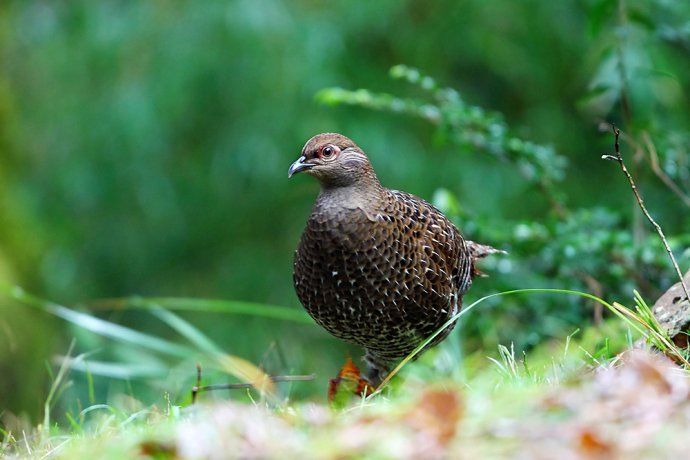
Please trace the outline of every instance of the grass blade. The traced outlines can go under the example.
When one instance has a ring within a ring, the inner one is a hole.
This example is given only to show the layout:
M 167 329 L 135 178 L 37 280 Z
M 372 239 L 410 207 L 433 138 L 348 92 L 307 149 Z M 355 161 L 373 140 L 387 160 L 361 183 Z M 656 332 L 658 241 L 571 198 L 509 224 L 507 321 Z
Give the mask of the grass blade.
M 209 353 L 222 353 L 222 350 L 208 337 L 190 323 L 174 313 L 161 307 L 151 309 L 151 313 L 184 337 L 191 343 L 200 350 Z
M 0 283 L 0 291 L 4 291 L 10 297 L 22 303 L 42 310 L 52 314 L 95 334 L 122 342 L 143 347 L 163 354 L 186 358 L 193 353 L 192 349 L 158 337 L 153 336 L 71 309 L 55 303 L 49 302 L 27 293 L 19 287 L 10 287 Z
M 235 377 L 244 382 L 249 383 L 260 392 L 273 396 L 276 392 L 275 386 L 269 376 L 251 362 L 241 358 L 224 353 L 214 342 L 190 323 L 174 313 L 159 307 L 151 310 L 153 314 L 181 334 L 194 345 L 201 350 L 213 356 L 216 366 L 225 372 Z
M 61 356 L 56 359 L 59 364 L 66 364 L 73 370 L 87 373 L 104 377 L 114 378 L 123 380 L 132 379 L 159 378 L 167 375 L 170 371 L 169 367 L 160 365 L 154 365 L 150 363 L 145 364 L 123 363 L 118 363 L 95 361 L 72 358 L 69 356 Z
M 178 310 L 214 313 L 222 313 L 246 315 L 313 325 L 313 321 L 303 310 L 266 304 L 248 302 L 213 299 L 203 299 L 168 297 L 137 297 L 100 299 L 86 302 L 89 308 L 100 310 L 105 309 L 153 309 L 162 307 L 168 310 Z
M 49 391 L 49 393 L 44 403 L 44 411 L 43 428 L 46 434 L 49 434 L 51 408 L 58 393 L 60 387 L 65 379 L 69 367 L 63 363 L 60 367 L 57 375 L 54 379 Z M 74 341 L 72 341 L 68 350 L 67 355 L 70 356 L 74 348 Z
M 639 315 L 617 303 L 611 304 L 596 296 L 591 294 L 582 292 L 562 289 L 542 288 L 528 288 L 501 292 L 488 295 L 477 300 L 462 310 L 451 318 L 416 348 L 397 365 L 383 380 L 371 397 L 379 393 L 382 388 L 411 360 L 418 354 L 444 330 L 483 301 L 495 297 L 518 294 L 533 293 L 554 293 L 559 294 L 574 295 L 593 300 L 601 304 L 614 314 L 623 320 L 646 338 L 651 334 L 660 341 L 669 347 L 670 352 L 690 368 L 690 364 L 680 351 L 642 319 Z

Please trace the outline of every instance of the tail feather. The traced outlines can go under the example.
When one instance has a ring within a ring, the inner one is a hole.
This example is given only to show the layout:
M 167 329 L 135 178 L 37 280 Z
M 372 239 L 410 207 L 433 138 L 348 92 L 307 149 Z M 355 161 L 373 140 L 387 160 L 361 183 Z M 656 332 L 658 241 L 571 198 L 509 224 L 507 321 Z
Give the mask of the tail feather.
M 478 269 L 476 267 L 476 262 L 492 254 L 508 254 L 507 251 L 497 249 L 491 246 L 478 243 L 468 240 L 467 239 L 466 244 L 468 249 L 469 249 L 473 264 L 472 265 L 472 277 L 486 277 L 487 275 Z

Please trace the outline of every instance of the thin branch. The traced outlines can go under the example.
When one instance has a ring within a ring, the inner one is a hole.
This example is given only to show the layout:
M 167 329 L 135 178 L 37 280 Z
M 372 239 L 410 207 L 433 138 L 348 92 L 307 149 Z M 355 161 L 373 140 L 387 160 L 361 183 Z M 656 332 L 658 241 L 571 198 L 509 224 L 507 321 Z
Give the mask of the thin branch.
M 196 367 L 197 373 L 196 385 L 192 387 L 192 404 L 195 404 L 198 394 L 205 391 L 241 389 L 253 388 L 254 383 L 215 384 L 201 386 L 201 365 L 197 363 Z M 309 375 L 285 375 L 269 376 L 270 380 L 274 382 L 305 381 L 310 381 L 315 379 L 315 374 Z
M 662 169 L 659 164 L 658 154 L 655 147 L 650 138 L 649 134 L 645 130 L 642 135 L 646 148 L 649 153 L 651 166 L 653 171 L 662 181 L 670 189 L 681 199 L 686 206 L 690 207 L 690 196 L 684 193 L 680 188 Z
M 679 278 L 685 294 L 686 299 L 690 300 L 690 294 L 684 280 L 683 276 L 670 247 L 665 237 L 661 228 L 651 216 L 645 207 L 644 202 L 631 175 L 625 165 L 620 149 L 619 139 L 620 133 L 619 129 L 612 125 L 612 128 L 615 135 L 615 156 L 611 155 L 603 155 L 602 159 L 610 160 L 618 162 L 631 187 L 639 206 L 646 217 L 656 230 L 663 243 Z

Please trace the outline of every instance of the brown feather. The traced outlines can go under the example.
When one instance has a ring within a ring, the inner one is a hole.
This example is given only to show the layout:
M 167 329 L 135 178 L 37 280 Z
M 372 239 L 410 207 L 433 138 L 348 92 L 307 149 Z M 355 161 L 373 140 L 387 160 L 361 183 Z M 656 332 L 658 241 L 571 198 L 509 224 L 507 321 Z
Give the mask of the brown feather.
M 436 208 L 424 200 L 408 193 L 387 189 L 381 186 L 366 156 L 351 140 L 336 134 L 317 135 L 307 143 L 302 153 L 306 160 L 318 163 L 319 151 L 326 145 L 335 145 L 339 150 L 338 157 L 327 163 L 320 163 L 306 172 L 320 180 L 322 187 L 295 253 L 294 280 L 296 292 L 302 304 L 316 322 L 336 337 L 363 346 L 367 352 L 367 359 L 374 373 L 385 371 L 389 363 L 404 357 L 460 310 L 462 296 L 472 284 L 475 259 L 496 251 L 491 247 L 465 241 L 456 227 Z M 452 328 L 448 328 L 434 340 L 434 345 L 446 337 Z

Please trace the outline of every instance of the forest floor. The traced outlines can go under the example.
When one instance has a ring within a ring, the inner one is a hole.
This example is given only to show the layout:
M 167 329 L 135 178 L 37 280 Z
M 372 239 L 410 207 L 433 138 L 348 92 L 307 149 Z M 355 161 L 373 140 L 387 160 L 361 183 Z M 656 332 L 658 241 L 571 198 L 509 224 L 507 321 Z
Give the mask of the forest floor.
M 277 458 L 332 459 L 361 458 L 493 458 L 558 459 L 679 458 L 687 455 L 687 435 L 690 431 L 690 375 L 663 356 L 645 349 L 630 349 L 609 357 L 596 357 L 584 350 L 583 346 L 564 343 L 518 359 L 505 347 L 496 359 L 481 357 L 483 371 L 466 378 L 424 378 L 413 371 L 401 373 L 389 390 L 368 399 L 353 398 L 343 409 L 333 409 L 323 400 L 316 402 L 279 401 L 258 396 L 252 404 L 202 397 L 200 402 L 189 407 L 145 408 L 125 414 L 112 410 L 67 433 L 36 428 L 33 433 L 9 434 L 0 448 L 0 456 L 11 458 L 145 458 L 168 459 Z

